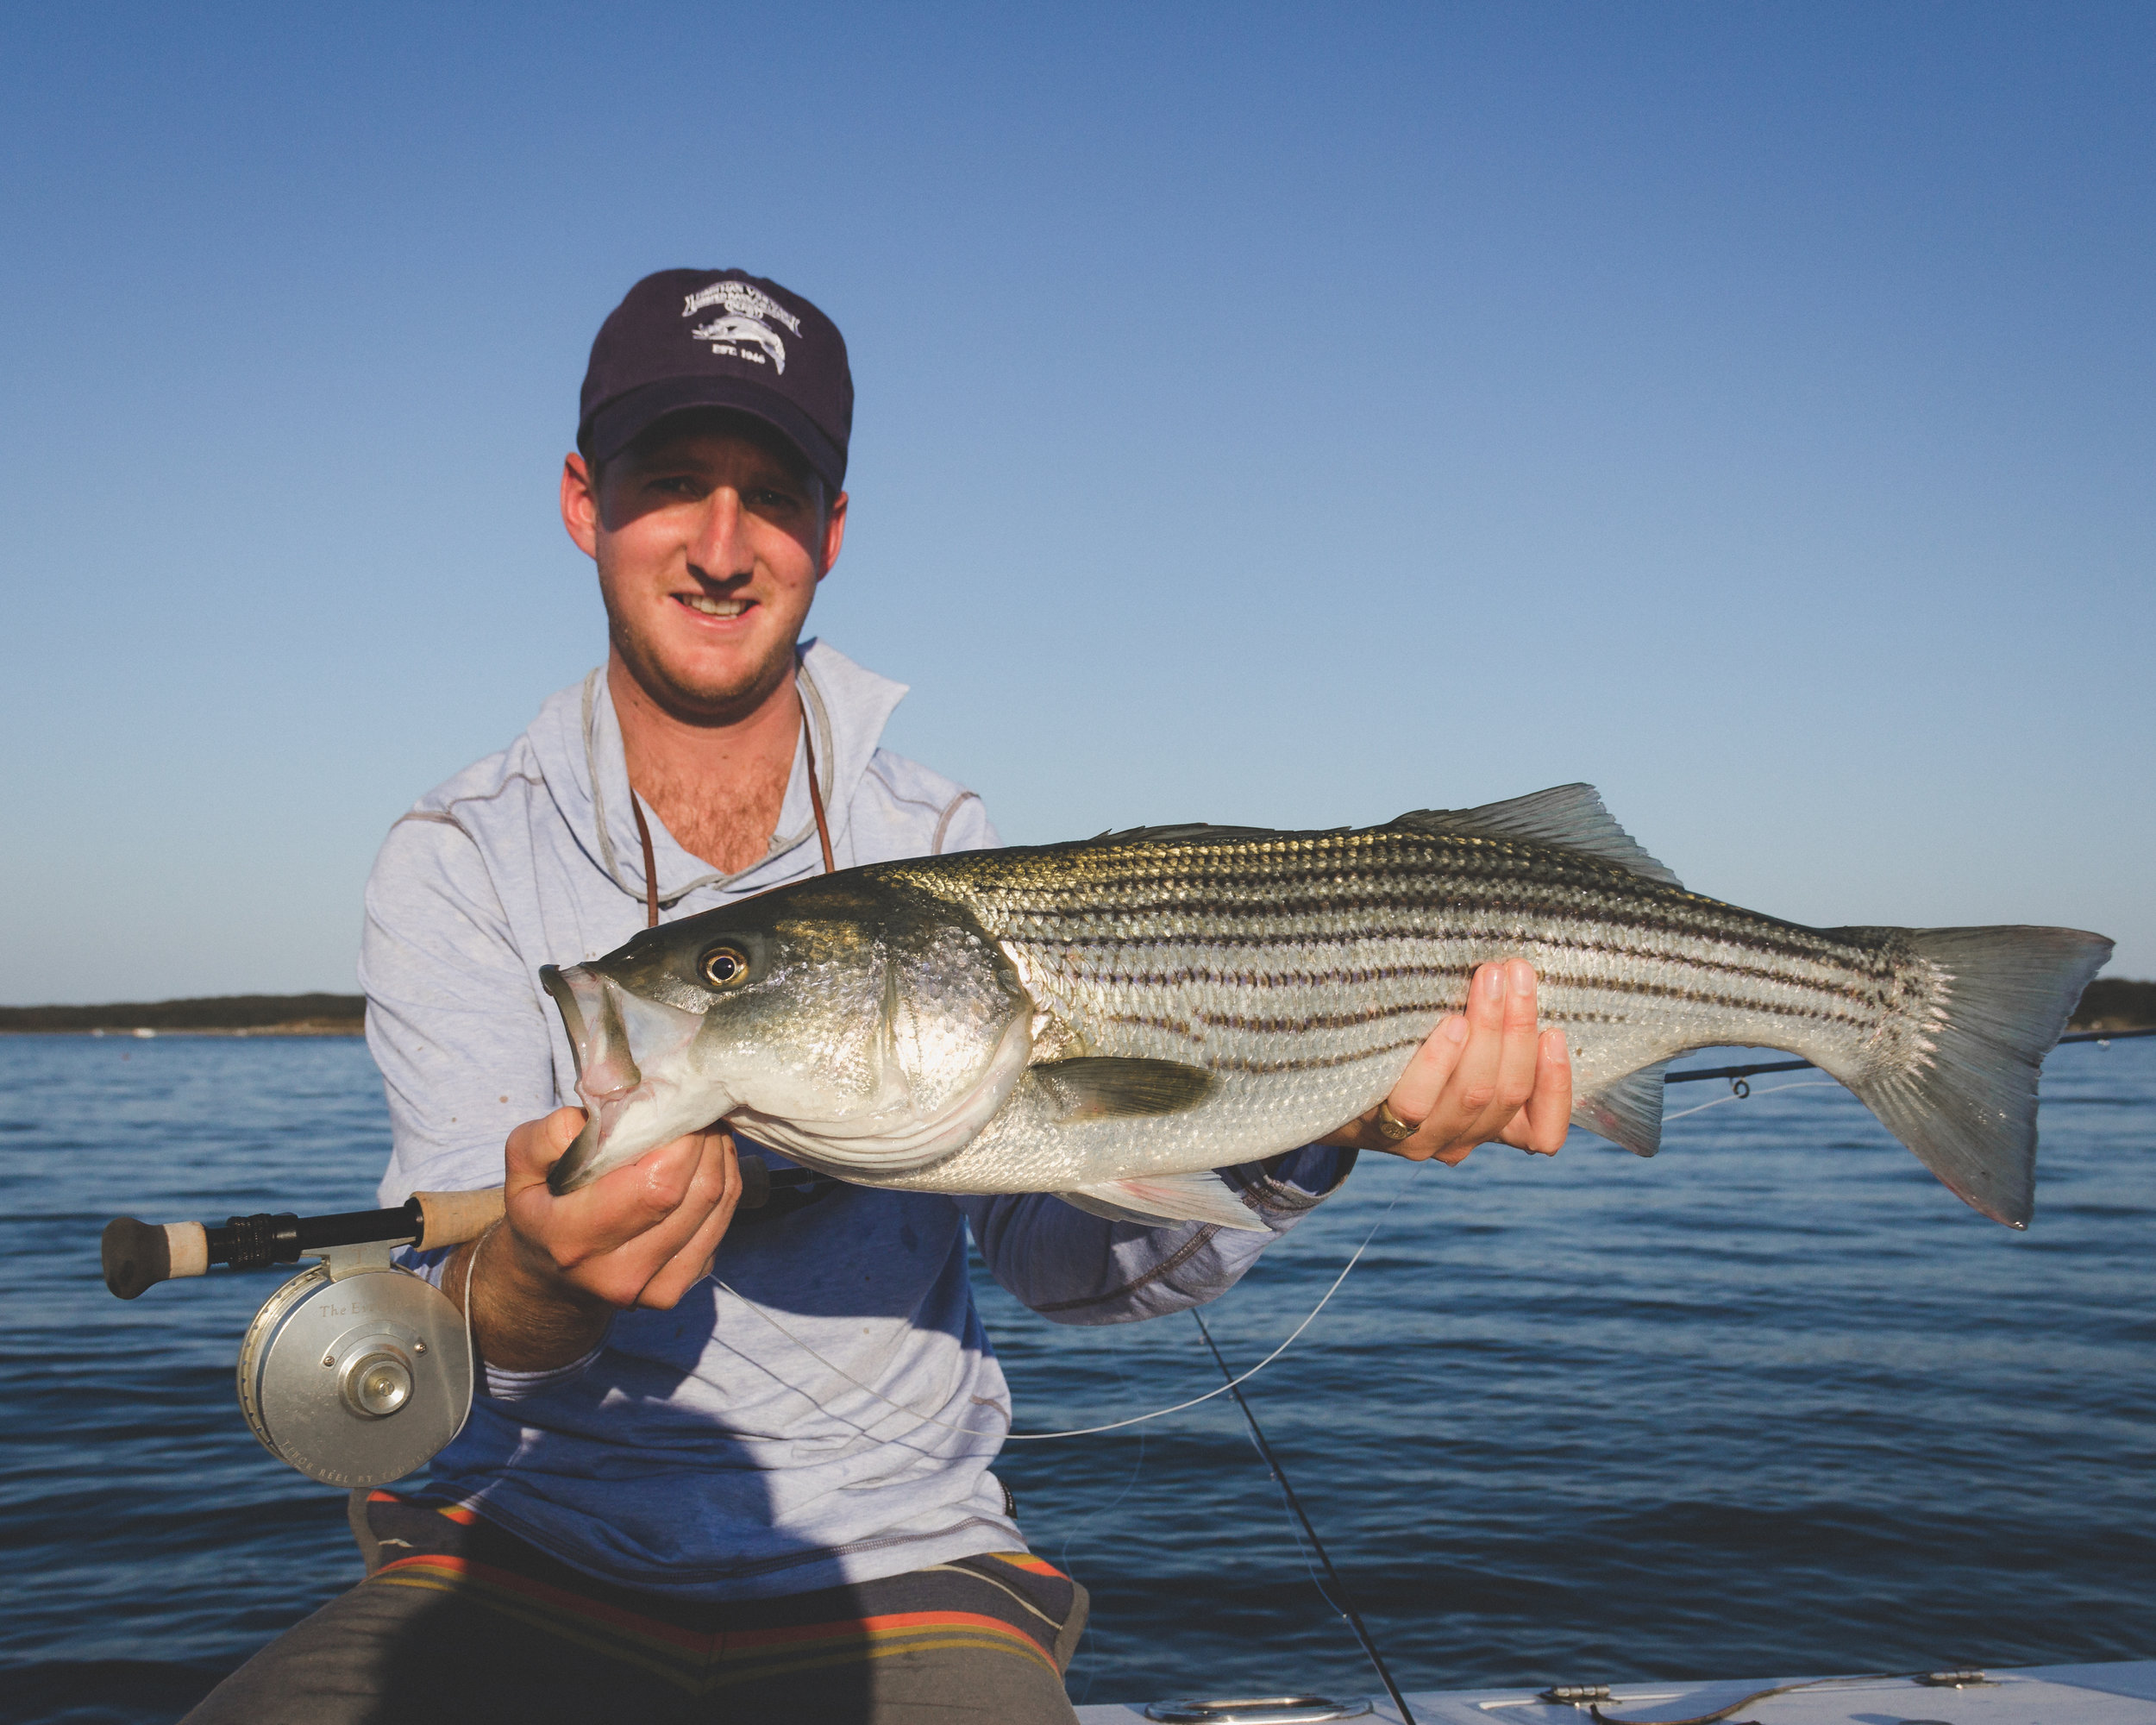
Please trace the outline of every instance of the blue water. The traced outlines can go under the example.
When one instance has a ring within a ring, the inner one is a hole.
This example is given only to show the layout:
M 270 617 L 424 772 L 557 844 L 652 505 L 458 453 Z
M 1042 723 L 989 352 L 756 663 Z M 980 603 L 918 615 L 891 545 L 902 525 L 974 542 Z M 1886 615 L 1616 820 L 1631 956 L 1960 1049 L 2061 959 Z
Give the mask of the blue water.
M 1249 1386 L 1256 1408 L 1397 1672 L 1411 1687 L 2098 1659 L 2155 1654 L 2156 1041 L 2060 1049 L 2046 1069 L 2038 1221 L 2019 1236 L 1965 1210 L 1838 1088 L 1766 1092 L 1674 1122 L 1651 1163 L 1580 1137 L 1552 1164 L 1487 1147 L 1457 1170 L 1373 1159 L 1213 1314 L 1230 1358 L 1252 1363 L 1306 1313 L 1386 1204 L 1410 1181 L 1364 1261 L 1299 1346 Z M 342 1502 L 260 1450 L 232 1399 L 235 1341 L 277 1276 L 218 1275 L 116 1302 L 97 1280 L 97 1233 L 114 1213 L 160 1219 L 371 1207 L 386 1128 L 374 1074 L 356 1040 L 0 1038 L 0 1160 L 14 1203 L 1 1232 L 0 1720 L 169 1721 L 255 1647 L 359 1577 Z M 1369 1668 L 1319 1594 L 1231 1403 L 1219 1401 L 1131 1432 L 1008 1450 L 1004 1469 L 1034 1545 L 1093 1589 L 1094 1624 L 1072 1674 L 1081 1700 L 1307 1687 L 1367 1691 Z M 1100 1332 L 1054 1328 L 982 1281 L 982 1299 L 1018 1397 L 1020 1429 L 1062 1429 L 1182 1399 L 1219 1382 L 1188 1318 Z M 1671 1091 L 1673 1108 L 1727 1094 L 1702 1083 Z

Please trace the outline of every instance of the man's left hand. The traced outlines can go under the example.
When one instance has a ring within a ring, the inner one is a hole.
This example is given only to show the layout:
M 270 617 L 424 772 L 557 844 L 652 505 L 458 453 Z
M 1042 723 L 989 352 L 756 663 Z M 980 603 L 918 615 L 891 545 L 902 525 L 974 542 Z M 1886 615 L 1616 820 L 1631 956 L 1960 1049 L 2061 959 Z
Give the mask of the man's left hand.
M 1554 1155 L 1565 1140 L 1572 1104 L 1571 1070 L 1562 1031 L 1537 1031 L 1537 977 L 1525 960 L 1482 965 L 1472 980 L 1466 1011 L 1442 1020 L 1417 1051 L 1383 1104 L 1319 1141 L 1326 1145 L 1383 1151 L 1416 1160 L 1435 1159 L 1457 1165 L 1481 1142 L 1502 1141 L 1532 1153 Z M 1380 1128 L 1388 1109 L 1394 1121 L 1413 1126 L 1412 1133 L 1396 1139 Z

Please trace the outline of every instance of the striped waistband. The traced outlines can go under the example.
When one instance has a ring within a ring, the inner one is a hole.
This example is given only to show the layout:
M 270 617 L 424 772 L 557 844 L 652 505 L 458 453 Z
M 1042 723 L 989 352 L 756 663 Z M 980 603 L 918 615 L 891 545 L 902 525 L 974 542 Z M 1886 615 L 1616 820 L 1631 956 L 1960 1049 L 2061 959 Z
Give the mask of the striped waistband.
M 367 1519 L 384 1559 L 367 1584 L 440 1590 L 643 1672 L 692 1694 L 704 1694 L 775 1678 L 910 1653 L 961 1648 L 1006 1655 L 1058 1672 L 1057 1638 L 1073 1610 L 1076 1590 L 1062 1571 L 1028 1552 L 983 1554 L 881 1579 L 772 1599 L 713 1603 L 683 1601 L 613 1586 L 584 1575 L 474 1515 L 376 1491 L 366 1504 Z

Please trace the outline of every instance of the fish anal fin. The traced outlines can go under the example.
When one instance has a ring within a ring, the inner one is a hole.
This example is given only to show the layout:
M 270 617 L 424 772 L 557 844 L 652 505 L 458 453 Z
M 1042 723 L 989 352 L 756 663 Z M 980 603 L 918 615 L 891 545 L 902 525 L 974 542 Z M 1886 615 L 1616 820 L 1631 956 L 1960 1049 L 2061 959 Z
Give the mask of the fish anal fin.
M 1593 786 L 1578 782 L 1464 811 L 1425 810 L 1402 814 L 1390 825 L 1443 834 L 1511 838 L 1570 850 L 1662 884 L 1681 886 L 1675 874 L 1638 844 L 1611 816 Z
M 1270 1231 L 1212 1170 L 1191 1173 L 1135 1176 L 1056 1193 L 1057 1197 L 1078 1208 L 1106 1219 L 1156 1227 L 1195 1220 L 1225 1228 L 1263 1233 Z
M 1063 1123 L 1173 1113 L 1196 1106 L 1213 1088 L 1212 1073 L 1186 1063 L 1151 1057 L 1087 1056 L 1035 1064 L 1027 1070 L 1024 1082 L 1036 1088 L 1054 1118 Z
M 1574 1122 L 1640 1156 L 1651 1157 L 1658 1151 L 1663 1114 L 1664 1077 L 1670 1063 L 1666 1059 L 1626 1076 L 1576 1101 L 1572 1113 Z

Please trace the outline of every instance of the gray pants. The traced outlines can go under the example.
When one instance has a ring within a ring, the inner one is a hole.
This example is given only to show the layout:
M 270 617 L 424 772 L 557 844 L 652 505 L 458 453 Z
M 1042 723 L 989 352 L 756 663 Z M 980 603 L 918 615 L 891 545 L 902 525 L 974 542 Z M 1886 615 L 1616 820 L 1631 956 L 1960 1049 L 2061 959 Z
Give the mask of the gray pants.
M 185 1725 L 509 1725 L 628 1719 L 647 1725 L 785 1721 L 790 1725 L 930 1725 L 970 1719 L 1000 1725 L 1075 1725 L 1062 1680 L 1087 1615 L 1085 1590 L 1024 1552 L 979 1557 L 867 1584 L 780 1599 L 720 1606 L 688 1604 L 597 1584 L 485 1523 L 460 1523 L 384 1494 L 354 1494 L 354 1528 L 368 1557 L 369 1578 L 267 1646 L 188 1715 Z

